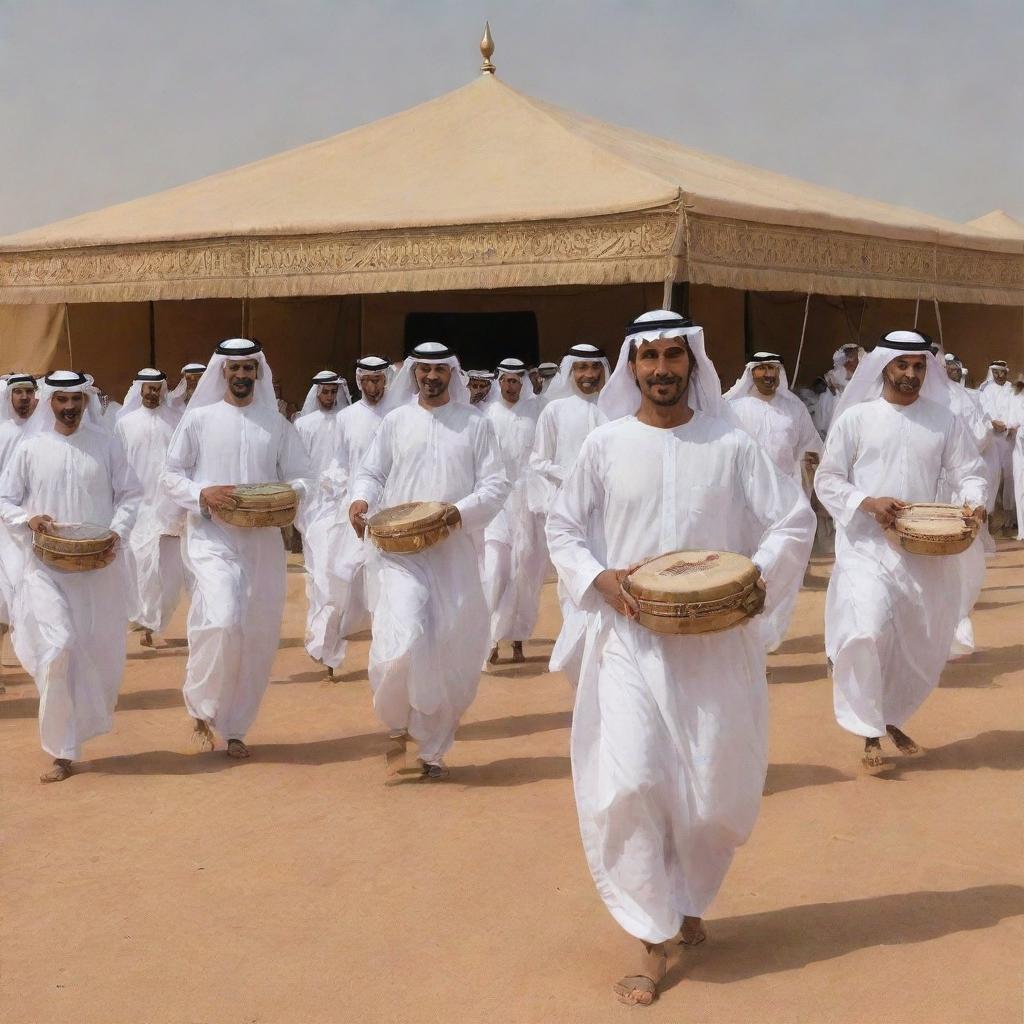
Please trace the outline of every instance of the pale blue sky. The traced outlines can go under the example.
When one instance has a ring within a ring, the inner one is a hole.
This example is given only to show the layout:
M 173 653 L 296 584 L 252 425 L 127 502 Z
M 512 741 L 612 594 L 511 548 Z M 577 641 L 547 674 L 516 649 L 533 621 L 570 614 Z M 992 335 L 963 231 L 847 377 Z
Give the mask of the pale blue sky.
M 717 153 L 873 198 L 909 205 L 963 222 L 999 206 L 1024 220 L 1024 0 L 722 0 L 546 0 L 375 0 L 368 2 L 312 0 L 0 0 L 0 233 L 11 232 L 155 191 L 344 130 L 458 87 L 477 74 L 482 23 L 489 16 L 495 37 L 497 73 L 515 87 L 556 104 Z

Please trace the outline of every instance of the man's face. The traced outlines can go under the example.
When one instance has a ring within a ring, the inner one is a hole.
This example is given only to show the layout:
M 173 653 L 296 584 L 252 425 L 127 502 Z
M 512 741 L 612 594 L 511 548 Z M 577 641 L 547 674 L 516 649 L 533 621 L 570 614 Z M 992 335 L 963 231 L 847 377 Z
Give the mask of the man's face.
M 481 402 L 489 393 L 491 386 L 491 381 L 486 379 L 478 378 L 470 378 L 468 385 L 470 393 L 471 403 L 475 405 Z
M 235 398 L 242 399 L 248 398 L 253 394 L 258 374 L 258 361 L 251 359 L 229 360 L 224 363 L 223 372 L 230 392 Z M 275 393 L 279 394 L 278 386 L 275 385 Z
M 10 390 L 12 408 L 19 418 L 25 419 L 34 411 L 37 401 L 36 389 L 32 386 L 27 384 L 20 384 Z
M 959 383 L 961 379 L 961 367 L 959 363 L 952 361 L 948 361 L 946 364 L 946 373 L 950 380 Z
M 922 354 L 915 353 L 897 357 L 888 363 L 884 372 L 885 378 L 894 391 L 903 396 L 909 396 L 918 394 L 923 383 L 927 369 L 927 358 Z
M 632 368 L 636 382 L 643 396 L 658 406 L 668 407 L 677 405 L 684 401 L 692 370 L 690 349 L 684 339 L 672 338 L 639 343 Z
M 595 394 L 600 391 L 604 384 L 604 365 L 599 361 L 580 361 L 572 364 L 571 369 L 574 381 L 578 389 L 585 395 Z
M 184 376 L 186 383 L 186 395 L 189 396 L 194 392 L 197 385 L 202 376 L 202 371 L 196 372 L 188 372 L 184 374 Z
M 161 384 L 157 382 L 144 382 L 141 387 L 141 395 L 142 405 L 146 408 L 152 409 L 156 408 L 160 405 L 162 388 Z
M 79 426 L 85 409 L 87 396 L 82 392 L 67 392 L 57 391 L 50 397 L 51 408 L 57 421 L 70 431 L 74 431 Z
M 386 388 L 386 375 L 382 372 L 375 372 L 362 375 L 360 381 L 361 393 L 364 401 L 371 405 L 377 404 L 383 396 Z
M 327 412 L 333 409 L 337 401 L 339 386 L 337 383 L 324 384 L 319 386 L 317 396 L 320 408 Z
M 1008 371 L 1006 368 L 996 367 L 992 369 L 993 380 L 998 384 L 1002 384 L 1006 382 L 1008 378 Z
M 414 369 L 414 374 L 418 389 L 421 395 L 430 398 L 441 398 L 447 394 L 450 382 L 452 369 L 447 363 L 416 362 Z
M 856 369 L 859 363 L 859 352 L 857 348 L 844 350 L 845 354 L 844 367 L 851 376 Z
M 499 379 L 499 383 L 503 399 L 510 404 L 514 404 L 519 400 L 523 385 L 523 379 L 520 375 L 511 373 L 502 373 Z
M 761 395 L 770 396 L 776 392 L 780 383 L 780 368 L 778 363 L 764 363 L 753 368 L 752 373 L 753 381 L 757 390 Z
M 529 370 L 529 375 L 532 385 L 534 394 L 539 394 L 542 392 L 543 384 L 543 380 L 538 369 Z

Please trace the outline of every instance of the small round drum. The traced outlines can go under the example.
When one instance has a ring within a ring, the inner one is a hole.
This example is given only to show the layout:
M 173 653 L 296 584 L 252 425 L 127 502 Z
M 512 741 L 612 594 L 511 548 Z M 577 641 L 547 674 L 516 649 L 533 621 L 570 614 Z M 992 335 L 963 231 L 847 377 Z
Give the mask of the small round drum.
M 104 567 L 106 556 L 116 541 L 116 535 L 108 528 L 93 524 L 60 524 L 54 523 L 49 525 L 47 533 L 33 533 L 33 549 L 37 557 L 53 568 L 68 572 L 90 571 Z
M 629 605 L 639 623 L 654 632 L 672 635 L 690 635 L 722 631 L 740 624 L 763 609 L 765 592 L 756 585 L 760 575 L 758 569 L 750 559 L 735 553 L 701 550 L 684 550 L 666 554 L 644 562 L 624 579 L 621 590 L 624 601 Z
M 295 518 L 298 501 L 296 492 L 289 485 L 278 483 L 241 485 L 234 488 L 235 507 L 227 510 L 214 510 L 215 515 L 228 524 L 243 528 L 285 527 L 291 524 Z
M 914 503 L 897 512 L 892 529 L 901 547 L 911 553 L 927 555 L 954 555 L 964 552 L 970 547 L 978 533 L 980 524 L 960 506 L 935 503 Z
M 428 501 L 407 503 L 377 512 L 367 520 L 367 531 L 374 544 L 381 550 L 388 553 L 413 554 L 426 550 L 438 543 L 449 535 L 450 530 L 445 520 L 452 506 L 441 502 Z

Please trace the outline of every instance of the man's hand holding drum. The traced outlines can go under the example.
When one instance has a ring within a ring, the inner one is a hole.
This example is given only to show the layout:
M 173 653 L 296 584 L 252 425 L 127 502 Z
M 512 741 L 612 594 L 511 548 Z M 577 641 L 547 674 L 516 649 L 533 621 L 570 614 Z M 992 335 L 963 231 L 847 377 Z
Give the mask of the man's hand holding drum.
M 880 497 L 876 498 L 867 498 L 860 504 L 860 509 L 873 516 L 878 523 L 884 528 L 891 527 L 899 510 L 907 507 L 907 503 L 891 497 Z
M 213 511 L 224 510 L 229 510 L 237 506 L 237 502 L 234 496 L 234 485 L 215 485 L 203 488 L 200 493 L 200 502 L 201 506 Z
M 44 534 L 48 532 L 48 528 L 54 521 L 51 516 L 43 514 L 31 517 L 28 521 L 28 526 L 33 533 L 37 533 Z

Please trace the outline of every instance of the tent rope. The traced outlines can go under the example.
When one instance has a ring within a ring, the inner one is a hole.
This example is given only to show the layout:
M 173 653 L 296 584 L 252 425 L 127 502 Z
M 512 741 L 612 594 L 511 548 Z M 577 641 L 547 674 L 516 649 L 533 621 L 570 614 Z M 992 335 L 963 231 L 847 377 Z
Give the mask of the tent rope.
M 940 310 L 939 301 L 936 296 L 933 300 L 938 330 L 940 348 L 941 348 L 944 353 L 945 349 L 943 339 L 943 332 L 941 315 Z
M 795 387 L 798 376 L 804 345 L 809 314 L 809 309 L 812 291 L 808 289 L 805 302 L 805 306 L 798 351 L 793 376 L 791 384 L 791 388 Z

